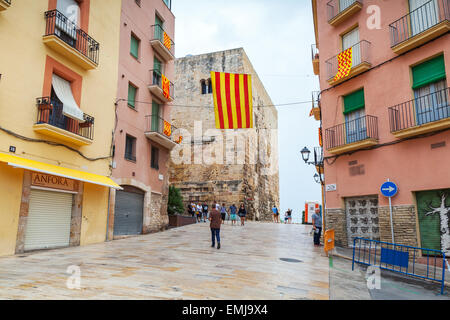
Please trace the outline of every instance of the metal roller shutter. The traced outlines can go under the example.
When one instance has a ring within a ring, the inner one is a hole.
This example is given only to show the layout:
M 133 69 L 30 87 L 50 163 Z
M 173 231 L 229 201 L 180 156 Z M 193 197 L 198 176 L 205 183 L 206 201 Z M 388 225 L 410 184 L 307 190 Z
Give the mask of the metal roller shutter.
M 116 194 L 115 206 L 114 227 L 114 235 L 133 235 L 142 233 L 143 223 L 143 209 L 144 195 L 132 192 L 124 191 L 117 191 Z
M 26 227 L 24 249 L 29 250 L 44 249 L 69 246 L 70 240 L 70 231 L 73 194 L 36 190 L 32 190 L 30 194 L 29 211 Z

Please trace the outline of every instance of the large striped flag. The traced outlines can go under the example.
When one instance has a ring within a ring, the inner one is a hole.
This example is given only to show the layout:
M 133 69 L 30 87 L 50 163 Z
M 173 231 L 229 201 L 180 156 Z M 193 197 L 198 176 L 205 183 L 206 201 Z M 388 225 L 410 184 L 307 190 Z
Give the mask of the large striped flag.
M 350 48 L 340 53 L 337 58 L 338 60 L 338 71 L 334 79 L 334 81 L 335 81 L 339 80 L 348 76 L 352 67 L 352 48 Z
M 165 42 L 163 42 L 166 48 L 170 50 L 171 48 L 171 40 L 169 36 L 168 36 L 166 32 L 164 32 L 163 37 L 163 41 Z
M 216 128 L 219 129 L 230 129 L 253 128 L 253 115 L 252 94 L 251 75 L 245 74 L 237 74 L 218 72 L 211 72 L 211 78 L 215 112 Z

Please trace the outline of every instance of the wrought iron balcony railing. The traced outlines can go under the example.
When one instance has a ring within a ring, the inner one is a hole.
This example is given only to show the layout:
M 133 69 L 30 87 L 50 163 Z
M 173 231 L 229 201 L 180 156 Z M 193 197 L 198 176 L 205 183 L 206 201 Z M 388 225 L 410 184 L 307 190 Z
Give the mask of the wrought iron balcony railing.
M 389 25 L 391 38 L 391 46 L 393 47 L 423 32 L 444 21 L 450 21 L 450 0 L 431 0 L 423 5 L 397 20 Z
M 340 13 L 344 11 L 355 3 L 362 3 L 362 0 L 332 0 L 327 3 L 328 18 L 328 22 L 334 18 Z
M 378 140 L 378 130 L 377 117 L 368 115 L 334 126 L 325 130 L 325 144 L 327 150 L 368 139 L 374 139 Z
M 361 40 L 361 41 L 351 47 L 352 49 L 352 69 L 353 69 L 362 64 L 365 63 L 371 64 L 371 59 L 370 55 L 371 51 L 371 43 L 365 40 Z M 339 66 L 338 63 L 338 55 L 326 60 L 327 72 L 327 78 L 332 79 L 337 74 Z
M 158 40 L 168 49 L 173 56 L 174 54 L 175 44 L 170 36 L 167 40 L 164 36 L 165 32 L 165 30 L 158 24 L 151 26 L 151 40 Z
M 450 118 L 450 89 L 447 88 L 442 90 L 426 95 L 417 98 L 391 107 L 389 109 L 390 128 L 391 132 L 395 132 L 406 129 Z
M 93 140 L 94 132 L 94 118 L 84 113 L 84 122 L 80 122 L 68 117 L 63 114 L 63 104 L 55 99 L 51 99 L 50 97 L 41 97 L 36 99 L 37 107 L 38 107 L 37 120 L 36 124 L 47 124 L 67 131 L 88 139 Z
M 160 117 L 155 115 L 147 115 L 146 118 L 146 132 L 154 132 L 158 133 L 162 135 L 168 139 L 173 140 L 173 133 L 177 128 L 171 124 L 167 121 Z
M 319 108 L 320 106 L 320 91 L 313 91 L 312 94 L 312 107 L 315 108 Z
M 82 30 L 72 21 L 57 10 L 53 10 L 45 12 L 46 25 L 45 36 L 54 35 L 76 50 L 95 64 L 98 64 L 99 56 L 99 43 Z
M 158 70 L 150 70 L 151 78 L 151 86 L 156 86 L 160 88 L 160 89 L 164 91 L 162 80 L 162 73 Z M 169 81 L 169 96 L 172 97 L 173 97 L 174 90 L 174 86 L 172 82 Z

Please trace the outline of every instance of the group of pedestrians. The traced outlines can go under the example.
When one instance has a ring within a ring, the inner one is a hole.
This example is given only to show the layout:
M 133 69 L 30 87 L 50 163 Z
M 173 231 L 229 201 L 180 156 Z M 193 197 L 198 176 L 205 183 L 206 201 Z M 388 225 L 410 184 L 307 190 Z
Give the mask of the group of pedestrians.
M 273 222 L 278 223 L 280 223 L 280 213 L 275 204 L 272 208 L 272 212 Z M 285 214 L 284 223 L 291 224 L 292 222 L 292 209 L 288 209 Z
M 236 225 L 238 215 L 241 222 L 241 226 L 244 226 L 247 213 L 244 203 L 240 205 L 239 209 L 233 204 L 227 209 L 226 203 L 222 203 L 222 205 L 217 204 L 213 204 L 212 210 L 218 210 L 221 220 L 221 224 L 224 224 L 227 219 L 227 214 L 232 225 Z M 198 203 L 190 203 L 188 206 L 188 212 L 192 217 L 196 217 L 197 223 L 202 222 L 206 222 L 209 218 L 211 213 L 210 213 L 208 205 L 205 203 L 202 204 Z

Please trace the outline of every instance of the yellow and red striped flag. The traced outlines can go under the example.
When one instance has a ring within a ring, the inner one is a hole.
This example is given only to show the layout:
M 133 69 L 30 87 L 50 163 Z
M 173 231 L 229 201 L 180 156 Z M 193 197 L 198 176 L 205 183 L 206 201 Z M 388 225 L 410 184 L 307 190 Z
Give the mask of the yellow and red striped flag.
M 337 58 L 338 60 L 338 71 L 334 79 L 334 81 L 335 81 L 339 80 L 348 76 L 352 67 L 352 48 L 350 48 L 340 53 Z
M 164 37 L 163 42 L 166 47 L 166 48 L 170 50 L 171 48 L 171 40 L 169 36 L 168 36 L 166 32 L 164 32 L 163 37 Z
M 170 137 L 172 133 L 171 124 L 168 122 L 164 120 L 164 126 L 163 133 L 168 137 Z
M 220 72 L 211 72 L 211 78 L 215 112 L 216 129 L 230 129 L 253 128 L 253 115 L 252 94 L 251 75 L 245 74 L 236 74 Z
M 168 99 L 170 99 L 170 82 L 165 75 L 162 75 L 162 88 L 164 96 Z

